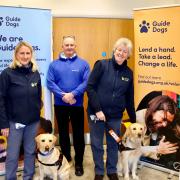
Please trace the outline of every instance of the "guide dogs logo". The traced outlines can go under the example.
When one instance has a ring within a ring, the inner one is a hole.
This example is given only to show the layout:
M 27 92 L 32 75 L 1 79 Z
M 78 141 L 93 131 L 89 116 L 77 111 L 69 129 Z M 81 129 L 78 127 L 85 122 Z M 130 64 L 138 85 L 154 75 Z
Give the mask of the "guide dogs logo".
M 145 20 L 142 20 L 141 24 L 139 24 L 140 29 L 140 33 L 145 33 L 150 32 L 150 26 L 151 28 L 151 32 L 154 33 L 163 33 L 161 34 L 167 33 L 169 28 L 170 28 L 171 24 L 171 22 L 166 20 L 155 20 L 150 23 Z M 151 23 L 151 27 L 150 25 Z
M 8 16 L 2 17 L 1 15 L 0 20 L 0 26 L 9 27 L 16 28 L 20 26 L 21 18 L 20 17 L 12 16 Z
M 0 17 L 0 26 L 2 26 L 3 21 L 3 17 Z
M 144 20 L 143 20 L 141 24 L 139 25 L 140 29 L 140 32 L 143 33 L 147 33 L 149 28 L 150 28 L 150 23 L 149 23 Z

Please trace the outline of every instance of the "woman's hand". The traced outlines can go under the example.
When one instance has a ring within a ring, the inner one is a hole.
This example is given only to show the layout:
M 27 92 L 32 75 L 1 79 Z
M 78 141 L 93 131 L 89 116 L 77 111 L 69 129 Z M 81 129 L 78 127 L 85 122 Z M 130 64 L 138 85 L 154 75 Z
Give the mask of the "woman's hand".
M 103 112 L 101 111 L 100 111 L 96 113 L 96 115 L 99 120 L 106 121 L 106 118 Z
M 1 129 L 1 134 L 6 137 L 8 137 L 9 133 L 9 128 L 3 128 L 5 129 Z
M 157 153 L 162 154 L 168 154 L 175 153 L 179 147 L 178 147 L 177 143 L 171 143 L 168 141 L 165 142 L 164 139 L 165 141 L 165 136 L 163 136 L 159 144 L 159 146 L 157 146 Z

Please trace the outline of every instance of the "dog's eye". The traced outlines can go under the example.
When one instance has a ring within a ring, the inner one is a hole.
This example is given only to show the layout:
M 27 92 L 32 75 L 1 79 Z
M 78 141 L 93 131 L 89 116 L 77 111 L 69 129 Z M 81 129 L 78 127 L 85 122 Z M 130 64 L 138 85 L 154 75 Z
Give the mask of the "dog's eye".
M 45 142 L 44 138 L 43 140 L 42 138 L 41 142 Z
M 49 140 L 49 142 L 52 142 L 52 140 Z
M 140 130 L 143 130 L 143 128 L 140 128 Z
M 136 130 L 136 128 L 133 128 L 133 130 Z

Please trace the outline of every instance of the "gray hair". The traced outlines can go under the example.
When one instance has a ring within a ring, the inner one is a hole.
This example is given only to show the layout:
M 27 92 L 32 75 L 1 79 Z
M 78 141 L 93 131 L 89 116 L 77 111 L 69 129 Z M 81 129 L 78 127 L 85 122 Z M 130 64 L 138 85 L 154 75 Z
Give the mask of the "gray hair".
M 75 43 L 75 36 L 73 35 L 66 35 L 68 36 L 63 36 L 62 43 L 63 45 L 64 43 L 64 41 L 68 38 L 70 38 L 74 40 Z
M 115 43 L 113 48 L 113 52 L 115 52 L 116 49 L 121 45 L 123 45 L 127 47 L 128 49 L 128 58 L 132 53 L 132 47 L 133 49 L 132 41 L 130 39 L 126 38 L 119 38 Z

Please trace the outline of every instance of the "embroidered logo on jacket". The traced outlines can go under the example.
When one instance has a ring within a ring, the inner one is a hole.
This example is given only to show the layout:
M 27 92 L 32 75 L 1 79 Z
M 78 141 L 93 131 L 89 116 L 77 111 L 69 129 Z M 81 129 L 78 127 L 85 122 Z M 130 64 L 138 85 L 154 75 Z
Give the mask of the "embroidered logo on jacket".
M 36 81 L 35 83 L 31 83 L 31 85 L 32 87 L 36 87 L 37 85 Z
M 79 69 L 72 69 L 73 72 L 79 72 Z
M 123 77 L 120 78 L 124 81 L 128 82 L 129 80 L 129 78 L 121 76 Z

